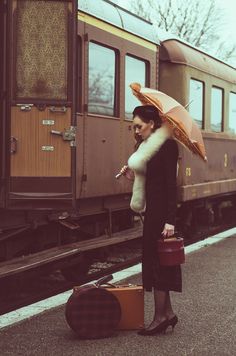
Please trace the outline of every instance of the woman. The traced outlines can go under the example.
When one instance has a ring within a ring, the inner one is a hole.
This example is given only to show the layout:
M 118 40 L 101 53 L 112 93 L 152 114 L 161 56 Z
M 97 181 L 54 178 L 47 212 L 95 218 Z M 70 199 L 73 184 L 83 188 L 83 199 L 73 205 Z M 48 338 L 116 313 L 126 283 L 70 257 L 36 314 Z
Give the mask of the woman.
M 176 199 L 176 179 L 178 152 L 178 147 L 176 142 L 171 137 L 171 132 L 159 117 L 158 110 L 153 106 L 147 105 L 136 107 L 133 112 L 133 124 L 135 135 L 140 143 L 137 148 L 128 161 L 128 166 L 124 166 L 121 171 L 127 178 L 131 179 L 131 172 L 134 171 L 134 178 L 133 193 L 131 201 L 131 208 L 136 212 L 140 212 L 145 211 L 143 233 L 142 276 L 144 289 L 147 291 L 154 289 L 154 294 L 155 312 L 153 320 L 148 327 L 139 331 L 139 335 L 153 335 L 164 331 L 170 326 L 174 328 L 178 320 L 172 309 L 169 291 L 182 291 L 182 287 L 181 270 L 180 266 L 161 266 L 158 261 L 157 248 L 157 239 L 173 235 L 175 231 Z

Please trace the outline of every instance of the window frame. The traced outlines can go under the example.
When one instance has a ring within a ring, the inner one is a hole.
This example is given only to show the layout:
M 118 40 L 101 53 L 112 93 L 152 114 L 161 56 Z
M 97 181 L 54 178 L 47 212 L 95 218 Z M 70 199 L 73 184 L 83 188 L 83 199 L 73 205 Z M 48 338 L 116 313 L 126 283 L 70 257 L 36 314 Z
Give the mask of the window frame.
M 86 92 L 87 98 L 87 102 L 86 107 L 87 115 L 93 117 L 99 117 L 106 118 L 119 119 L 119 99 L 118 95 L 119 81 L 120 56 L 120 51 L 116 48 L 108 45 L 102 42 L 100 42 L 95 39 L 88 40 L 87 55 L 87 94 Z M 90 43 L 92 43 L 101 47 L 109 49 L 113 51 L 115 55 L 115 61 L 114 66 L 115 70 L 114 91 L 114 114 L 112 115 L 108 115 L 100 113 L 89 112 L 89 51 L 90 53 L 89 47 Z

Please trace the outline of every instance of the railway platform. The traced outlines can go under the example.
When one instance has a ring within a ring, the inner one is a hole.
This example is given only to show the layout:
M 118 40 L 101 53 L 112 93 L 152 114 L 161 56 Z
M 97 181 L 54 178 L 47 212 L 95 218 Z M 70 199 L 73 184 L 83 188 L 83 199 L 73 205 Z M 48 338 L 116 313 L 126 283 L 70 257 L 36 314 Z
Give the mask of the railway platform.
M 173 332 L 168 330 L 166 334 L 151 336 L 139 336 L 136 331 L 117 331 L 116 335 L 110 338 L 94 340 L 80 340 L 70 329 L 65 320 L 64 314 L 65 306 L 56 308 L 20 322 L 0 329 L 0 347 L 2 356 L 35 355 L 41 356 L 54 355 L 76 356 L 80 355 L 93 356 L 160 355 L 177 356 L 191 355 L 198 356 L 213 356 L 234 355 L 236 351 L 236 306 L 235 302 L 236 292 L 236 271 L 235 267 L 236 233 L 211 245 L 206 244 L 201 249 L 187 254 L 185 264 L 183 268 L 183 293 L 172 293 L 172 300 L 175 311 L 179 318 L 179 322 Z M 145 300 L 146 322 L 151 321 L 153 310 L 152 293 L 145 293 Z M 128 279 L 128 283 L 141 284 L 140 267 L 138 267 L 137 274 Z

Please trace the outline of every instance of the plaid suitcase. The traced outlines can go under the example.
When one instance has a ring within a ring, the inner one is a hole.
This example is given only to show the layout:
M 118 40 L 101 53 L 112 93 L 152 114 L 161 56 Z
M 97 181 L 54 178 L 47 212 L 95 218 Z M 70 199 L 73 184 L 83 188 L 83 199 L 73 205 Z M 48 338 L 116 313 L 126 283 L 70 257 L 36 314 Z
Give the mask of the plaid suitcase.
M 144 292 L 142 286 L 130 285 L 117 285 L 113 287 L 105 287 L 115 296 L 116 296 L 120 303 L 121 309 L 121 319 L 117 327 L 118 329 L 123 330 L 131 330 L 140 329 L 144 327 Z
M 111 336 L 116 330 L 121 318 L 121 309 L 120 304 L 116 296 L 104 288 L 100 288 L 100 280 L 95 284 L 90 284 L 79 287 L 75 287 L 73 293 L 67 301 L 65 314 L 67 322 L 73 331 L 81 338 L 93 339 L 94 338 L 103 338 Z

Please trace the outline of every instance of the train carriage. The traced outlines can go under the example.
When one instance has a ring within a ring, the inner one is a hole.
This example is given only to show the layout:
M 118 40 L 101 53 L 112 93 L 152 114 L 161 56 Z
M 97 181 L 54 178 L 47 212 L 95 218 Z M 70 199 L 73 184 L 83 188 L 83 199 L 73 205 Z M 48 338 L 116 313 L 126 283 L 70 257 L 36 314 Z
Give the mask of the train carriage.
M 218 219 L 223 208 L 235 206 L 236 181 L 235 177 L 236 167 L 235 163 L 236 125 L 236 79 L 235 68 L 209 55 L 178 39 L 170 38 L 162 41 L 160 52 L 160 75 L 159 88 L 176 99 L 185 106 L 187 106 L 190 113 L 202 131 L 208 159 L 206 164 L 180 147 L 178 189 L 178 201 L 188 209 L 188 214 L 192 214 L 194 207 L 200 205 L 204 214 L 209 215 L 210 221 Z
M 133 149 L 131 114 L 134 101 L 127 83 L 137 79 L 144 85 L 157 87 L 158 53 L 158 42 L 153 25 L 106 1 L 97 1 L 95 7 L 93 2 L 79 0 L 79 12 L 76 1 L 46 0 L 13 0 L 0 2 L 4 10 L 2 14 L 4 50 L 1 59 L 1 76 L 5 77 L 1 85 L 2 115 L 2 141 L 1 230 L 1 260 L 10 260 L 16 256 L 34 253 L 36 259 L 38 251 L 48 250 L 51 262 L 53 257 L 48 249 L 62 244 L 66 245 L 66 258 L 70 260 L 69 243 L 103 235 L 96 247 L 114 244 L 129 239 L 128 235 L 107 239 L 113 233 L 128 227 L 132 227 L 133 219 L 129 209 L 129 203 L 131 187 L 130 183 L 115 180 L 115 176 L 120 167 Z M 73 257 L 80 254 L 73 244 Z M 56 251 L 54 259 L 58 259 Z
M 133 134 L 131 124 L 131 114 L 135 99 L 133 99 L 130 91 L 129 84 L 132 80 L 139 80 L 144 85 L 157 87 L 158 42 L 151 24 L 137 17 L 132 16 L 127 12 L 112 5 L 108 2 L 97 2 L 95 7 L 93 2 L 82 2 L 78 5 L 80 10 L 78 17 L 79 21 L 78 36 L 80 45 L 78 62 L 83 63 L 81 90 L 83 94 L 81 105 L 78 109 L 77 126 L 79 135 L 77 157 L 78 162 L 77 175 L 77 197 L 80 201 L 80 209 L 98 209 L 100 212 L 104 204 L 107 209 L 127 208 L 127 197 L 124 193 L 130 193 L 130 184 L 113 179 L 118 169 L 126 162 L 129 154 L 133 149 Z M 79 158 L 83 156 L 83 161 Z
M 27 254 L 32 255 L 27 268 L 31 268 L 35 257 L 38 267 L 43 260 L 61 268 L 77 264 L 83 272 L 86 258 L 90 262 L 90 251 L 138 237 L 141 231 L 133 229 L 133 216 L 129 208 L 132 185 L 123 178 L 118 181 L 114 178 L 119 168 L 125 164 L 134 147 L 131 112 L 139 102 L 132 95 L 129 86 L 130 82 L 139 82 L 145 86 L 159 89 L 172 96 L 188 108 L 202 130 L 207 151 L 208 163 L 204 163 L 180 146 L 178 184 L 179 218 L 178 224 L 184 230 L 201 216 L 207 216 L 212 223 L 222 216 L 222 210 L 235 207 L 235 157 L 233 148 L 235 143 L 236 81 L 235 69 L 220 61 L 177 39 L 158 40 L 158 32 L 152 24 L 106 0 L 78 0 L 78 10 L 76 0 L 1 0 L 0 17 L 2 51 L 0 55 L 0 116 L 1 173 L 0 202 L 0 259 L 14 262 L 16 257 Z M 10 274 L 14 272 L 13 263 L 8 262 Z M 118 232 L 130 228 L 125 235 Z M 81 263 L 81 255 L 86 257 Z

